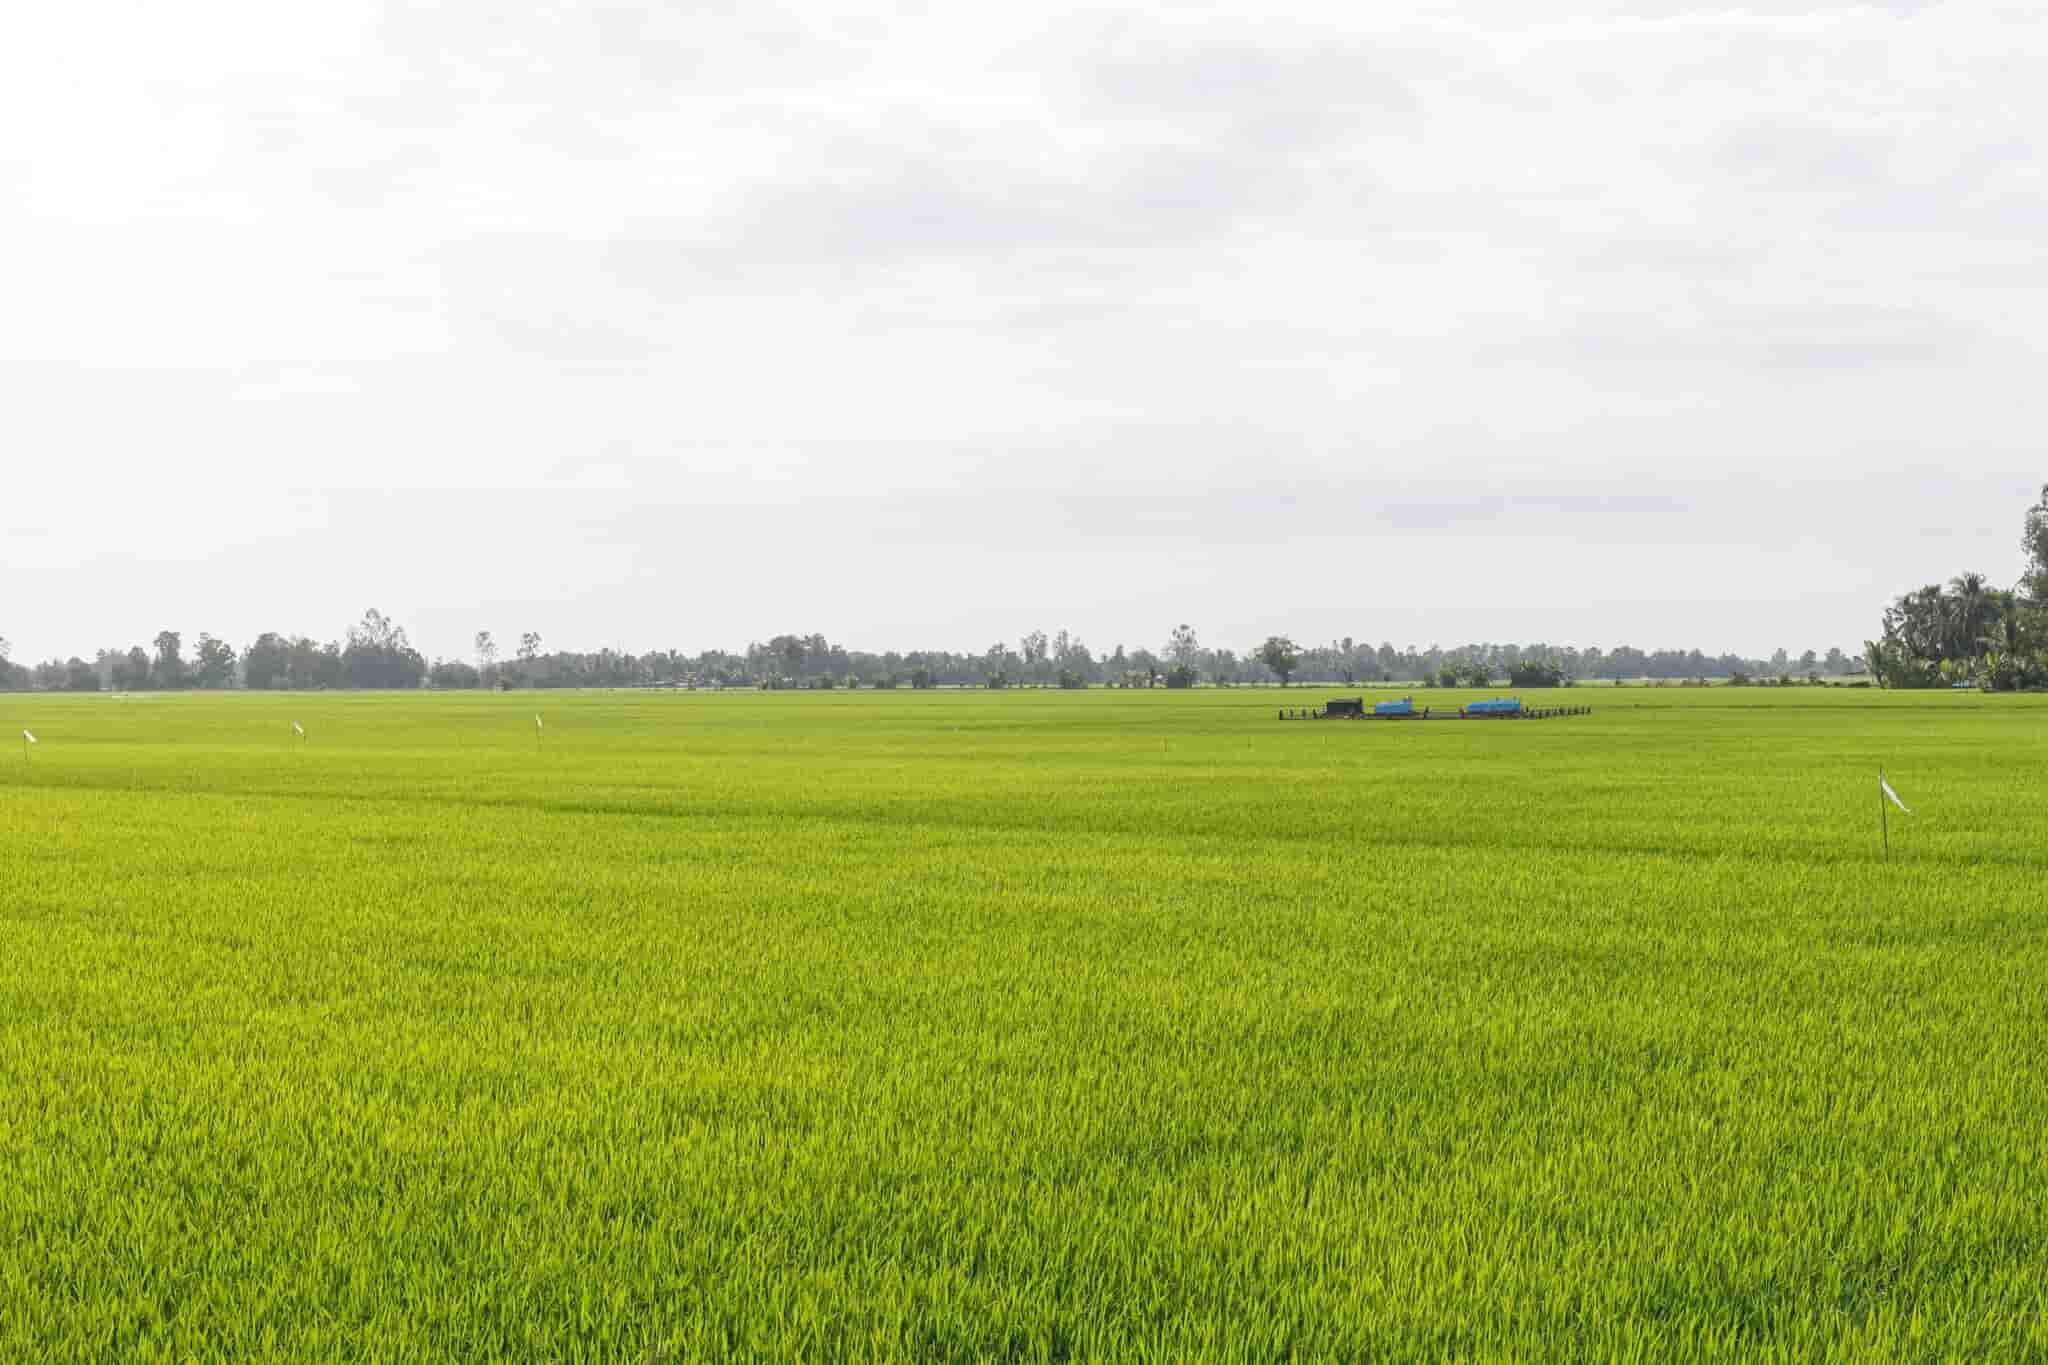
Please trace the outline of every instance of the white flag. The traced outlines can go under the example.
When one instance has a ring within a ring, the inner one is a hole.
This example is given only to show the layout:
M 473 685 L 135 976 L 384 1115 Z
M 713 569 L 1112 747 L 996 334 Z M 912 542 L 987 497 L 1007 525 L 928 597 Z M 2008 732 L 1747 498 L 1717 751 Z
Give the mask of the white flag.
M 1883 794 L 1887 797 L 1904 813 L 1910 815 L 1910 811 L 1885 779 L 1881 775 L 1880 780 L 1880 786 Z
M 536 726 L 537 730 L 543 728 L 542 719 L 538 714 L 535 716 Z
M 39 742 L 35 736 L 25 728 L 22 733 L 27 744 L 38 744 Z
M 303 737 L 305 733 L 300 723 L 294 720 L 292 723 L 292 729 L 294 733 Z

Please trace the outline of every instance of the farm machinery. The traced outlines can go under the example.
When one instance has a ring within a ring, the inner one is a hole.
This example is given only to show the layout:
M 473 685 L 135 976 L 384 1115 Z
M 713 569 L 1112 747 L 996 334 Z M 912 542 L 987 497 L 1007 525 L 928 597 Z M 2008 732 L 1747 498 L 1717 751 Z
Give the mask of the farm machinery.
M 1363 698 L 1331 699 L 1318 708 L 1287 708 L 1280 711 L 1279 718 L 1285 720 L 1299 719 L 1459 720 L 1537 720 L 1591 714 L 1591 706 L 1575 706 L 1531 708 L 1524 706 L 1519 698 L 1497 698 L 1454 705 L 1417 707 L 1411 697 L 1368 704 Z

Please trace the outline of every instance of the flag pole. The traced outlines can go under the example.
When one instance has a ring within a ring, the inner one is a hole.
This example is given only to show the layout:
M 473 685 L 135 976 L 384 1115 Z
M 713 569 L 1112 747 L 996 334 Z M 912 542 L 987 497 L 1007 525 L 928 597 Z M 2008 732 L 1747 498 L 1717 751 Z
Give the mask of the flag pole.
M 1878 802 L 1881 816 L 1881 832 L 1883 840 L 1885 861 L 1889 863 L 1888 816 L 1886 805 L 1884 771 L 1880 765 L 1879 778 Z

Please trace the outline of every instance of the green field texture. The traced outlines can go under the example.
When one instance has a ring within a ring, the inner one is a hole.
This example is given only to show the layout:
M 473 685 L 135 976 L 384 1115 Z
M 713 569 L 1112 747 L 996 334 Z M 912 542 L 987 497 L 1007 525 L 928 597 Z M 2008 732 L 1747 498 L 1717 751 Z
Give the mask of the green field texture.
M 1030 1360 L 2043 1358 L 2048 1342 L 2048 698 L 1822 689 L 1623 689 L 1527 696 L 1594 712 L 1548 722 L 1279 722 L 1275 712 L 1360 688 L 1159 692 L 0 696 L 0 1232 L 0 1360 Z M 1882 764 L 1915 814 L 1891 813 L 1885 862 L 1874 776 Z

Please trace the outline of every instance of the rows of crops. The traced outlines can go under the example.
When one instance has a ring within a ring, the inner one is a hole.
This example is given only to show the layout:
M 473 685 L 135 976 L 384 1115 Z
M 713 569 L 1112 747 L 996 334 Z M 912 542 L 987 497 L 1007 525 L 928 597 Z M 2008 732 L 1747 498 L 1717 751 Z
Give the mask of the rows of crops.
M 5 698 L 0 722 L 37 733 L 0 771 L 0 1359 L 1272 1359 L 1535 1354 L 1661 1359 L 1724 1355 L 2008 1356 L 2048 1351 L 2048 708 L 2035 699 L 1794 689 L 1600 692 L 1592 715 L 1549 725 L 1277 724 L 1274 692 Z M 1874 775 L 1881 762 L 1911 804 L 1883 861 Z

